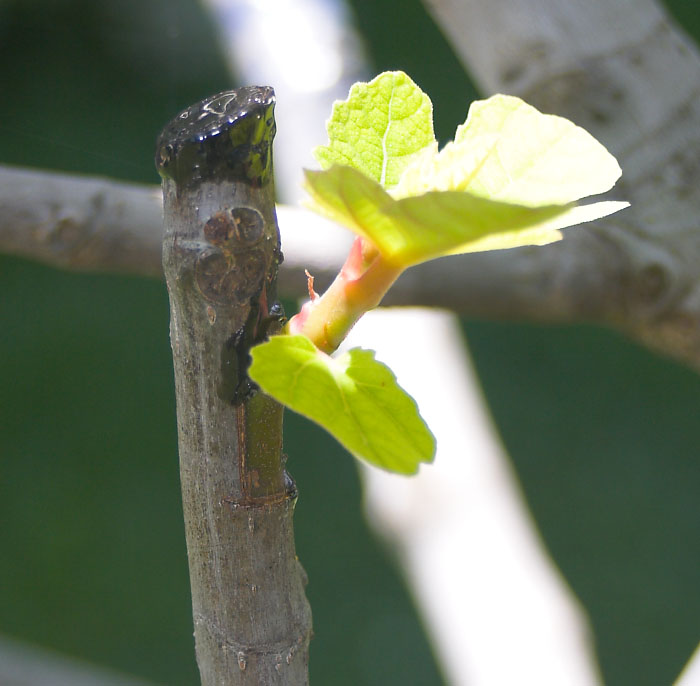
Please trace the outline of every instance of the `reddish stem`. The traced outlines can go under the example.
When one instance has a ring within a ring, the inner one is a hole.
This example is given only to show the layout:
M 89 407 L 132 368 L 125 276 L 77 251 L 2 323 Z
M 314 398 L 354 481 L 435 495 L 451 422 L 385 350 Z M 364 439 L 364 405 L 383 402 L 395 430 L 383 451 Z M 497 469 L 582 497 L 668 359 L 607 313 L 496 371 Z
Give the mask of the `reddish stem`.
M 374 245 L 357 236 L 344 264 L 335 280 L 323 295 L 304 304 L 300 312 L 291 319 L 288 325 L 289 333 L 306 335 L 321 350 L 327 353 L 334 352 L 358 319 L 367 311 L 377 306 L 386 292 L 404 269 L 386 263 Z

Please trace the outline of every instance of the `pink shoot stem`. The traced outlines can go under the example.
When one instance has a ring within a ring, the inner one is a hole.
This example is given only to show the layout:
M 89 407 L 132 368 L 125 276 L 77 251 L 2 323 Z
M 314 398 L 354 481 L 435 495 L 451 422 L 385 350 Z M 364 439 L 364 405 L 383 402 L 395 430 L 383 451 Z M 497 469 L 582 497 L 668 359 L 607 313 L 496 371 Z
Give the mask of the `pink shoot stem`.
M 360 237 L 357 237 L 346 260 L 337 277 L 323 295 L 305 303 L 300 312 L 290 319 L 287 330 L 291 334 L 304 334 L 321 350 L 329 354 L 335 351 L 357 320 L 367 311 L 377 306 L 387 291 L 405 268 L 387 263 L 373 245 Z

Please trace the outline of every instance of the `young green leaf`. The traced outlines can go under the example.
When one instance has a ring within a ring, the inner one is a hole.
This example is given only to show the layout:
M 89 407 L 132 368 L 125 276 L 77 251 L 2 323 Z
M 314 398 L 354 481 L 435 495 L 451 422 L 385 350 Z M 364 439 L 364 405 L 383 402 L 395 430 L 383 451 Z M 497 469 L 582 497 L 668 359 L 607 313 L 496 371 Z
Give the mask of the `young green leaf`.
M 615 158 L 589 133 L 565 118 L 543 113 L 514 96 L 496 95 L 488 99 L 472 103 L 465 123 L 457 128 L 454 142 L 449 144 L 441 151 L 432 155 L 426 153 L 406 170 L 394 194 L 401 197 L 433 190 L 462 190 L 490 199 L 530 206 L 571 203 L 585 197 L 602 193 L 612 188 L 622 173 Z
M 316 149 L 314 153 L 323 168 L 328 168 L 334 165 L 347 165 L 359 170 L 385 188 L 390 188 L 396 185 L 401 175 L 423 149 L 438 149 L 433 131 L 432 104 L 429 98 L 404 72 L 383 72 L 369 83 L 357 83 L 353 85 L 346 101 L 338 101 L 334 104 L 331 118 L 327 124 L 329 143 Z
M 445 255 L 508 248 L 526 245 L 543 245 L 561 239 L 559 229 L 605 216 L 626 207 L 627 203 L 608 201 L 585 206 L 567 205 L 551 205 L 532 207 L 495 201 L 460 191 L 428 192 L 418 196 L 395 199 L 372 180 L 350 167 L 335 167 L 321 172 L 306 171 L 306 187 L 313 199 L 315 209 L 374 243 L 387 262 L 404 267 Z
M 417 471 L 419 463 L 432 461 L 435 451 L 435 439 L 419 415 L 415 401 L 399 387 L 393 374 L 385 365 L 375 360 L 373 351 L 355 348 L 334 359 L 318 350 L 304 335 L 281 335 L 251 349 L 253 361 L 249 370 L 250 377 L 269 395 L 288 407 L 318 423 L 326 429 L 353 455 L 384 469 L 403 474 L 412 474 Z
M 609 190 L 622 173 L 614 157 L 586 131 L 562 117 L 543 114 L 516 97 L 500 95 L 472 103 L 466 122 L 457 129 L 455 140 L 439 152 L 426 118 L 430 116 L 429 100 L 404 73 L 392 72 L 380 75 L 369 84 L 356 84 L 346 102 L 336 104 L 329 128 L 330 145 L 318 151 L 324 172 L 306 171 L 306 187 L 311 197 L 310 206 L 374 243 L 387 261 L 402 268 L 444 255 L 549 243 L 561 239 L 560 229 L 601 218 L 626 207 L 629 203 L 609 201 L 576 206 L 577 199 Z M 389 115 L 404 105 L 413 114 L 400 119 Z M 422 108 L 416 105 L 423 97 L 428 104 Z M 384 154 L 388 150 L 402 154 L 396 157 Z

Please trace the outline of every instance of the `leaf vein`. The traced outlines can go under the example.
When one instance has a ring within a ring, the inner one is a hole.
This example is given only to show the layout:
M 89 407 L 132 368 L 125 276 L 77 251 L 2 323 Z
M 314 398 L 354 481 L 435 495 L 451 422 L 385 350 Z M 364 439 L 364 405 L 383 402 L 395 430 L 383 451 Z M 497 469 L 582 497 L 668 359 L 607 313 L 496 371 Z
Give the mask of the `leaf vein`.
M 391 92 L 388 105 L 387 118 L 387 124 L 382 139 L 382 168 L 380 178 L 380 183 L 383 188 L 386 184 L 386 176 L 388 163 L 387 142 L 389 132 L 392 122 L 392 107 L 395 89 L 395 78 L 393 78 Z

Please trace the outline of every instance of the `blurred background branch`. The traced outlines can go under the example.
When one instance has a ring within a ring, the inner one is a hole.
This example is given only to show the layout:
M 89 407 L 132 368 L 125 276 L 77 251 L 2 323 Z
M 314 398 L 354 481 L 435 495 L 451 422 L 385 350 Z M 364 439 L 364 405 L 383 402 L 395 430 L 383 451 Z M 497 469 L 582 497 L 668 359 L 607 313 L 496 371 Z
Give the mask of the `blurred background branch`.
M 0 682 L 4 686 L 156 686 L 156 684 L 97 666 L 77 659 L 73 659 L 49 650 L 0 636 Z
M 687 227 L 690 208 L 665 214 L 664 222 L 650 222 L 646 233 L 639 228 L 638 213 L 652 214 L 647 202 L 637 202 L 628 219 L 621 217 L 567 231 L 565 241 L 543 250 L 529 248 L 448 258 L 420 265 L 403 275 L 386 298 L 386 305 L 417 305 L 448 308 L 461 315 L 500 319 L 566 322 L 601 322 L 639 339 L 651 347 L 700 369 L 700 348 L 696 340 L 700 326 L 700 297 L 694 296 L 696 282 L 700 282 L 699 262 L 690 258 L 700 254 L 699 237 Z M 70 270 L 162 277 L 159 243 L 162 229 L 162 205 L 157 188 L 51 172 L 0 166 L 0 251 Z M 344 259 L 351 235 L 345 230 L 304 209 L 288 205 L 277 206 L 285 255 L 280 277 L 280 290 L 288 298 L 302 298 L 305 293 L 304 269 L 312 270 L 321 289 L 331 281 Z M 687 189 L 673 191 L 693 204 L 698 198 Z M 657 203 L 665 203 L 668 195 L 653 193 Z M 624 190 L 624 197 L 636 197 L 636 191 Z
M 696 217 L 700 215 L 699 177 L 700 143 L 700 57 L 696 46 L 654 1 L 636 3 L 633 10 L 622 0 L 582 7 L 556 0 L 530 0 L 517 6 L 432 0 L 428 6 L 484 94 L 501 91 L 518 94 L 544 111 L 566 115 L 595 134 L 619 158 L 625 174 L 615 194 L 631 201 L 632 209 L 594 225 L 567 232 L 565 241 L 544 251 L 532 248 L 456 258 L 422 266 L 408 273 L 391 293 L 388 303 L 447 307 L 462 314 L 481 317 L 605 323 L 641 339 L 648 345 L 700 368 L 700 239 Z M 0 176 L 0 250 L 70 268 L 153 275 L 159 272 L 159 255 L 155 239 L 160 219 L 146 189 L 53 176 L 36 176 L 5 168 Z M 325 60 L 311 57 L 307 63 L 283 64 L 281 59 L 257 67 L 262 82 L 268 74 L 280 74 L 281 113 L 304 112 L 305 136 L 296 125 L 280 163 L 281 186 L 290 200 L 299 199 L 301 164 L 310 164 L 309 151 L 300 141 L 322 141 L 321 88 L 313 84 L 307 66 Z M 310 263 L 303 253 L 305 241 L 285 240 L 287 258 L 281 285 L 290 298 L 303 295 L 303 268 L 315 268 L 321 285 L 336 271 L 341 250 L 331 249 L 326 265 Z M 319 33 L 326 38 L 314 48 L 332 64 L 315 77 L 346 85 L 361 63 L 356 49 L 345 64 L 331 46 L 335 26 L 330 11 Z M 246 36 L 255 35 L 255 13 L 234 2 L 233 26 L 242 27 L 249 20 L 249 30 L 238 32 L 232 55 L 244 71 L 252 66 L 242 57 Z M 288 236 L 298 236 L 312 220 L 296 215 L 303 225 L 281 222 Z M 336 229 L 324 245 L 345 243 Z M 303 87 L 295 88 L 294 74 L 304 74 Z M 303 17 L 303 8 L 288 9 Z
M 431 12 L 483 93 L 502 92 L 517 94 L 544 111 L 565 115 L 590 131 L 617 156 L 624 174 L 616 192 L 631 202 L 631 209 L 595 226 L 569 232 L 566 239 L 551 250 L 495 256 L 479 275 L 482 292 L 504 289 L 502 283 L 540 282 L 543 289 L 522 288 L 514 314 L 527 310 L 563 315 L 566 319 L 605 322 L 631 333 L 650 345 L 700 367 L 700 233 L 697 219 L 700 209 L 700 54 L 694 42 L 674 23 L 659 2 L 645 0 L 631 4 L 622 0 L 584 5 L 557 0 L 529 0 L 517 3 L 482 3 L 475 0 L 425 0 Z

